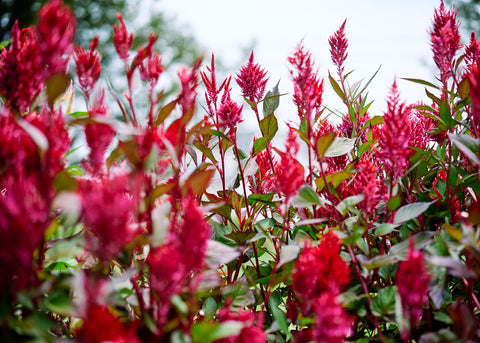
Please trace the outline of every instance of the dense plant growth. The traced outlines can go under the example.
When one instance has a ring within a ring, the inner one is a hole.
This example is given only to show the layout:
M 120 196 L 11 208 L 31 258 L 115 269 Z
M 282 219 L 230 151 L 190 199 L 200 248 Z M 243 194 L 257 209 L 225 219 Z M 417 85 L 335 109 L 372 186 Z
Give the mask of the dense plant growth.
M 351 81 L 353 74 L 346 69 L 348 43 L 344 23 L 329 39 L 334 70 L 325 80 L 317 74 L 312 55 L 301 43 L 288 57 L 295 107 L 283 146 L 272 146 L 279 126 L 275 113 L 280 103 L 293 96 L 280 94 L 278 85 L 267 91 L 269 76 L 253 57 L 233 76 L 218 81 L 213 54 L 207 66 L 200 59 L 191 67 L 178 70 L 180 93 L 171 99 L 157 86 L 164 70 L 160 54 L 154 50 L 155 34 L 138 51 L 131 51 L 133 33 L 129 33 L 120 15 L 114 29 L 114 46 L 125 68 L 125 92 L 103 89 L 97 38 L 87 48 L 74 46 L 75 19 L 69 9 L 56 0 L 40 9 L 38 26 L 20 31 L 16 25 L 0 56 L 0 335 L 5 342 L 311 342 L 479 342 L 480 197 L 480 42 L 474 37 L 462 48 L 455 11 L 442 4 L 435 10 L 430 36 L 439 78 L 433 81 L 409 79 L 425 87 L 428 103 L 405 103 L 394 80 L 384 115 L 371 113 L 366 86 Z M 237 125 L 248 118 L 257 121 L 261 134 L 250 141 L 250 151 L 242 151 L 237 142 Z M 72 131 L 82 131 L 90 154 L 78 165 L 66 163 L 72 150 Z M 336 112 L 342 119 L 336 124 L 321 97 L 327 82 L 345 105 Z M 86 111 L 73 111 L 79 107 L 72 84 L 83 94 Z M 205 88 L 205 105 L 202 109 L 197 98 L 201 81 Z M 244 103 L 239 105 L 231 94 L 235 86 L 243 93 Z M 149 106 L 137 106 L 146 95 Z

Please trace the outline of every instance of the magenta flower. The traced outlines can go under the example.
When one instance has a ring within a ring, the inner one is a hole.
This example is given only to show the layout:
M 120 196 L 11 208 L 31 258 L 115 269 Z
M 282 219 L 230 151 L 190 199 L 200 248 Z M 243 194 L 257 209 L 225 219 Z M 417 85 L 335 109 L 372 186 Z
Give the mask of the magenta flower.
M 93 180 L 84 179 L 80 184 L 80 192 L 82 199 L 82 220 L 87 229 L 86 236 L 86 248 L 103 263 L 107 263 L 118 255 L 134 238 L 139 232 L 134 226 L 134 222 L 137 205 L 136 190 L 131 191 L 129 183 L 131 181 L 127 174 L 120 174 L 115 176 L 105 177 L 97 180 Z
M 480 66 L 476 65 L 472 65 L 471 71 L 468 75 L 469 87 L 469 93 L 472 103 L 470 112 L 469 117 L 471 126 L 471 130 L 475 137 L 480 137 Z
M 138 50 L 136 58 L 139 65 L 141 78 L 149 83 L 150 87 L 154 87 L 157 83 L 161 74 L 162 74 L 165 68 L 161 63 L 161 57 L 158 52 L 154 51 L 153 48 L 154 44 L 157 39 L 155 35 L 151 34 L 149 37 L 149 40 L 145 48 L 141 47 Z
M 414 326 L 419 320 L 423 310 L 423 306 L 427 303 L 428 290 L 431 277 L 425 264 L 425 259 L 422 252 L 416 250 L 413 238 L 410 238 L 410 248 L 407 252 L 406 261 L 400 262 L 396 274 L 395 282 L 397 286 L 402 305 L 403 312 L 409 323 L 409 328 L 402 328 L 402 337 L 405 341 L 409 338 Z
M 393 182 L 402 176 L 408 165 L 409 146 L 409 120 L 411 109 L 401 101 L 396 82 L 394 82 L 391 88 L 390 95 L 387 100 L 387 111 L 384 115 L 384 123 L 381 129 L 379 141 L 380 150 L 379 159 L 382 163 L 387 174 L 391 177 L 391 181 Z
M 460 42 L 459 25 L 457 18 L 457 12 L 453 9 L 447 9 L 443 1 L 442 1 L 440 6 L 441 7 L 435 10 L 433 22 L 433 26 L 430 32 L 432 49 L 434 56 L 434 60 L 440 71 L 440 78 L 444 86 L 450 74 L 451 76 L 453 59 L 457 51 L 461 46 Z
M 75 33 L 76 23 L 74 15 L 69 8 L 62 6 L 61 0 L 52 0 L 45 5 L 39 12 L 39 20 L 37 30 L 40 57 L 43 63 L 49 67 L 49 74 L 47 77 L 57 73 L 65 73 L 68 63 L 68 58 L 63 55 L 69 55 L 73 50 L 74 45 L 73 41 Z
M 470 42 L 465 48 L 465 62 L 467 66 L 468 70 L 469 69 L 474 65 L 476 65 L 480 64 L 480 43 L 476 38 L 474 30 L 473 32 L 472 30 Z
M 267 72 L 259 66 L 261 65 L 254 63 L 254 56 L 252 51 L 247 65 L 242 67 L 237 75 L 236 79 L 235 79 L 242 90 L 243 96 L 245 97 L 257 105 L 263 98 L 266 84 L 269 79 L 265 77 Z
M 343 65 L 348 55 L 347 51 L 348 45 L 348 41 L 345 35 L 345 29 L 346 19 L 338 30 L 334 34 L 334 35 L 329 38 L 330 52 L 332 60 L 337 69 L 340 76 L 343 73 L 344 67 Z
M 182 68 L 178 73 L 179 80 L 180 78 L 181 89 L 180 93 L 178 97 L 178 102 L 182 108 L 183 114 L 194 110 L 197 95 L 198 79 L 198 71 L 202 61 L 200 57 L 195 63 L 190 72 L 187 67 Z
M 353 322 L 339 302 L 337 294 L 328 290 L 327 292 L 321 294 L 315 301 L 313 306 L 315 314 L 313 334 L 314 342 L 317 343 L 343 343 L 352 330 Z
M 5 99 L 5 106 L 18 110 L 21 114 L 28 109 L 43 87 L 45 80 L 42 63 L 39 56 L 38 43 L 33 29 L 25 29 L 20 32 L 18 25 L 18 21 L 16 21 L 11 32 L 12 41 L 8 49 L 4 48 L 0 55 L 0 93 Z
M 96 36 L 90 44 L 89 50 L 86 50 L 82 47 L 76 47 L 74 53 L 74 58 L 76 65 L 76 71 L 79 81 L 80 86 L 83 92 L 88 95 L 94 87 L 100 75 L 101 69 L 101 57 L 99 53 L 96 49 L 98 45 L 98 36 Z
M 121 14 L 117 13 L 117 17 L 120 22 L 120 27 L 115 23 L 113 27 L 114 29 L 114 43 L 117 53 L 122 60 L 126 62 L 129 56 L 129 51 L 132 45 L 133 41 L 133 33 L 128 33 L 125 23 Z
M 313 60 L 310 52 L 304 50 L 303 46 L 299 45 L 296 50 L 288 59 L 289 63 L 293 66 L 290 71 L 291 77 L 294 84 L 294 94 L 293 98 L 298 110 L 298 114 L 301 118 L 305 118 L 310 122 L 313 115 L 316 115 L 320 110 L 322 101 L 323 87 L 323 80 L 319 80 L 317 73 L 313 69 Z
M 222 101 L 217 112 L 220 123 L 222 126 L 230 129 L 230 131 L 233 131 L 239 123 L 243 121 L 241 113 L 243 109 L 243 105 L 239 106 L 235 101 L 231 100 L 230 93 L 230 89 L 225 89 L 226 95 L 222 96 Z
M 244 326 L 238 335 L 229 336 L 229 337 L 217 340 L 214 342 L 223 343 L 262 343 L 266 342 L 266 334 L 263 329 L 263 319 L 261 314 L 258 319 L 252 311 L 241 309 L 235 312 L 231 311 L 227 306 L 222 308 L 218 312 L 218 318 L 219 322 L 234 321 L 241 322 Z
M 269 144 L 266 149 L 255 155 L 255 160 L 258 166 L 258 170 L 254 176 L 249 178 L 250 184 L 250 190 L 254 193 L 258 193 L 263 194 L 268 193 L 274 191 L 275 186 L 278 182 L 274 170 L 276 169 L 278 168 L 276 161 L 272 161 L 274 169 L 272 169 L 272 164 L 269 156 L 272 156 L 272 148 Z
M 379 178 L 379 170 L 372 161 L 371 156 L 366 156 L 356 165 L 357 172 L 354 177 L 353 180 L 349 185 L 351 189 L 347 190 L 353 195 L 360 194 L 364 194 L 364 200 L 356 206 L 366 213 L 368 218 L 373 215 L 378 204 L 381 199 L 383 188 L 382 182 Z

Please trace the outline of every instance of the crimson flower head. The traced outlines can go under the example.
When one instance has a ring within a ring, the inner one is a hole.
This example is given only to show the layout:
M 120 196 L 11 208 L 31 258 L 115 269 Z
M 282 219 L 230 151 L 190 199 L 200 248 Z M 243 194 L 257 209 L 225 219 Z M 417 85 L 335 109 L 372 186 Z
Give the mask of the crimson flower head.
M 56 73 L 65 72 L 68 64 L 68 58 L 64 58 L 64 55 L 69 55 L 73 50 L 74 45 L 73 41 L 75 33 L 76 23 L 74 15 L 69 8 L 62 6 L 61 0 L 52 0 L 45 5 L 39 12 L 39 20 L 37 28 L 37 32 L 39 43 L 39 51 L 42 61 L 49 68 L 50 76 Z
M 236 80 L 238 84 L 241 88 L 244 96 L 251 101 L 257 104 L 263 97 L 265 89 L 266 83 L 269 79 L 265 77 L 267 72 L 259 66 L 261 65 L 254 63 L 254 56 L 252 51 L 247 65 L 242 67 L 237 75 Z
M 337 237 L 333 232 L 329 231 L 323 238 L 319 245 L 315 247 L 304 247 L 298 259 L 292 277 L 294 291 L 308 310 L 315 299 L 325 292 L 331 292 L 338 295 L 345 286 L 350 282 L 351 276 L 350 269 L 345 261 L 343 261 L 340 255 L 341 244 Z
M 402 337 L 405 341 L 410 337 L 410 333 L 413 327 L 419 320 L 423 310 L 423 306 L 427 303 L 428 290 L 431 277 L 427 269 L 423 253 L 416 249 L 413 238 L 410 238 L 410 247 L 407 253 L 406 260 L 399 263 L 398 269 L 396 273 L 396 283 L 401 301 L 403 312 L 410 325 L 410 328 L 403 328 Z
M 180 80 L 181 87 L 181 91 L 178 97 L 178 103 L 181 105 L 183 113 L 184 114 L 194 109 L 197 95 L 198 80 L 199 68 L 202 62 L 202 58 L 198 58 L 190 71 L 187 66 L 183 68 L 178 72 L 178 76 Z
M 161 63 L 161 57 L 158 52 L 153 50 L 153 46 L 158 37 L 152 34 L 149 36 L 149 40 L 145 48 L 141 47 L 138 49 L 137 60 L 139 64 L 141 78 L 149 83 L 151 87 L 155 86 L 160 76 L 163 72 L 165 68 Z
M 443 1 L 442 1 L 440 6 L 441 7 L 435 10 L 433 22 L 433 26 L 430 32 L 432 49 L 434 56 L 434 60 L 440 71 L 440 78 L 444 84 L 451 73 L 452 62 L 457 50 L 461 47 L 460 41 L 459 26 L 457 19 L 457 12 L 453 9 L 447 9 Z
M 117 13 L 117 17 L 120 22 L 120 28 L 115 22 L 114 26 L 114 43 L 117 53 L 122 60 L 126 62 L 129 56 L 129 51 L 132 45 L 133 41 L 133 33 L 128 33 L 125 23 L 121 14 Z
M 217 112 L 218 117 L 220 120 L 221 125 L 227 128 L 232 129 L 236 127 L 243 120 L 241 114 L 243 107 L 238 105 L 237 103 L 232 100 L 230 94 L 230 90 L 227 85 L 226 89 L 219 108 Z
M 384 123 L 381 129 L 379 142 L 380 150 L 380 158 L 388 175 L 395 181 L 402 176 L 408 165 L 409 145 L 409 120 L 411 108 L 401 101 L 399 92 L 395 81 L 391 88 L 390 95 L 387 100 L 387 110 L 384 114 Z
M 466 65 L 470 69 L 473 65 L 477 65 L 480 64 L 480 43 L 476 38 L 475 32 L 473 31 L 472 30 L 471 37 L 469 44 L 465 48 L 465 55 L 464 53 Z
M 223 307 L 218 312 L 218 319 L 220 322 L 233 321 L 241 322 L 244 326 L 243 327 L 238 335 L 231 336 L 215 341 L 219 343 L 261 343 L 266 342 L 266 334 L 263 329 L 263 319 L 262 315 L 261 313 L 258 319 L 252 311 L 241 309 L 237 312 L 233 312 L 227 307 Z
M 313 331 L 314 342 L 331 343 L 341 343 L 345 342 L 346 338 L 350 333 L 352 328 L 353 322 L 339 302 L 338 299 L 338 295 L 330 291 L 321 294 L 315 301 L 313 306 L 315 314 L 314 328 Z
M 101 69 L 101 57 L 99 53 L 96 49 L 98 45 L 98 36 L 96 36 L 90 44 L 89 50 L 86 50 L 82 47 L 76 47 L 74 53 L 74 58 L 76 65 L 76 72 L 78 76 L 80 86 L 82 90 L 85 94 L 89 94 L 94 87 L 100 75 Z
M 346 59 L 348 55 L 347 51 L 348 45 L 348 41 L 345 35 L 345 29 L 346 19 L 338 30 L 329 38 L 330 51 L 331 57 L 333 62 L 337 68 L 339 74 L 342 74 L 344 69 L 343 64 Z
M 312 57 L 310 52 L 306 51 L 302 45 L 298 45 L 296 51 L 287 59 L 293 68 L 290 71 L 291 77 L 294 84 L 294 94 L 293 98 L 298 110 L 298 115 L 302 118 L 306 118 L 309 122 L 312 118 L 312 115 L 315 115 L 320 109 L 322 101 L 323 87 L 323 80 L 319 80 L 317 73 L 313 69 L 314 65 Z
M 472 103 L 470 117 L 471 130 L 476 137 L 480 137 L 480 65 L 473 65 L 470 72 L 467 77 L 469 82 L 469 92 Z

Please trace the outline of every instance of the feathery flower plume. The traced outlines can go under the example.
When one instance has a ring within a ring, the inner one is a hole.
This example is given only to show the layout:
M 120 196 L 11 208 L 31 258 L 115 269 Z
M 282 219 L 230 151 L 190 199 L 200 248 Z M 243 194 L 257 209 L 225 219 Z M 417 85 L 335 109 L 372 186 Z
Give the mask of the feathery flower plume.
M 94 87 L 100 75 L 101 69 L 101 57 L 99 53 L 96 49 L 98 45 L 98 35 L 91 41 L 90 45 L 89 50 L 86 50 L 82 47 L 76 47 L 74 51 L 74 58 L 76 65 L 76 73 L 78 77 L 79 81 L 80 87 L 84 93 L 88 96 L 88 95 Z
M 47 3 L 39 12 L 39 22 L 36 30 L 39 44 L 38 46 L 40 57 L 44 65 L 48 66 L 49 73 L 47 78 L 56 73 L 65 73 L 68 65 L 68 58 L 63 55 L 68 55 L 73 51 L 74 45 L 73 41 L 75 33 L 76 23 L 74 15 L 68 7 L 63 7 L 61 0 L 54 0 Z
M 263 330 L 263 321 L 262 314 L 256 320 L 255 315 L 252 311 L 241 309 L 237 312 L 231 311 L 226 303 L 226 306 L 221 308 L 218 312 L 218 318 L 219 322 L 234 321 L 240 322 L 244 325 L 239 334 L 237 335 L 226 337 L 215 341 L 219 343 L 261 343 L 266 342 L 266 334 Z
M 254 193 L 264 194 L 273 191 L 277 182 L 276 177 L 274 170 L 278 168 L 277 166 L 277 162 L 273 161 L 273 170 L 272 167 L 269 156 L 273 155 L 272 154 L 272 148 L 269 144 L 266 149 L 255 155 L 255 160 L 258 166 L 258 169 L 254 176 L 249 177 L 250 185 L 250 190 Z
M 402 176 L 408 165 L 409 143 L 409 118 L 411 109 L 401 101 L 399 92 L 395 81 L 391 87 L 390 94 L 387 100 L 387 112 L 384 113 L 384 123 L 381 129 L 379 143 L 380 149 L 379 160 L 383 162 L 384 168 L 387 174 L 391 177 L 393 182 Z
M 113 27 L 114 29 L 114 43 L 117 53 L 122 60 L 126 62 L 129 56 L 129 51 L 132 45 L 133 41 L 133 33 L 128 33 L 125 23 L 121 14 L 117 13 L 117 17 L 120 22 L 120 28 L 116 22 Z
M 39 56 L 38 45 L 34 30 L 30 29 L 19 30 L 18 21 L 16 21 L 11 31 L 11 43 L 9 47 L 3 49 L 0 55 L 0 93 L 5 99 L 5 105 L 22 113 L 26 111 L 40 92 L 44 84 L 45 78 L 42 63 Z
M 472 65 L 471 70 L 467 77 L 469 82 L 469 94 L 472 102 L 470 114 L 470 120 L 471 130 L 475 137 L 480 137 L 480 65 Z
M 296 140 L 296 134 L 293 128 L 290 127 L 289 133 L 285 145 L 285 151 L 276 151 L 279 153 L 281 160 L 279 164 L 277 164 L 276 176 L 277 183 L 276 188 L 278 192 L 284 194 L 286 198 L 286 203 L 289 203 L 289 201 L 303 184 L 304 182 L 304 168 L 296 158 L 299 148 L 299 144 Z
M 313 306 L 315 314 L 315 319 L 314 323 L 313 336 L 315 343 L 341 343 L 345 342 L 346 338 L 350 333 L 352 328 L 353 322 L 339 302 L 337 294 L 330 291 L 326 291 L 317 298 Z
M 331 292 L 337 296 L 350 281 L 351 277 L 350 269 L 347 264 L 340 256 L 341 243 L 333 232 L 329 231 L 323 238 L 318 246 L 314 247 L 304 247 L 296 263 L 292 278 L 294 291 L 298 297 L 303 303 L 306 310 L 310 309 L 315 299 L 325 292 Z
M 181 91 L 178 97 L 178 102 L 182 108 L 183 115 L 184 114 L 194 109 L 197 95 L 198 78 L 199 68 L 203 59 L 199 57 L 196 61 L 190 72 L 187 67 L 182 68 L 178 73 L 178 76 L 180 80 L 181 87 Z
M 243 96 L 251 101 L 257 105 L 261 99 L 263 99 L 265 88 L 268 78 L 265 77 L 267 73 L 258 63 L 254 63 L 254 56 L 252 51 L 247 65 L 242 67 L 235 80 L 242 89 Z
M 348 41 L 345 35 L 345 30 L 346 18 L 345 20 L 338 30 L 334 34 L 334 35 L 329 38 L 330 52 L 332 60 L 334 64 L 337 68 L 339 75 L 342 75 L 344 68 L 343 64 L 348 56 L 347 50 L 348 46 Z
M 317 73 L 313 69 L 313 60 L 310 52 L 306 51 L 300 43 L 295 51 L 288 59 L 289 62 L 292 66 L 290 73 L 294 86 L 294 94 L 293 98 L 295 104 L 298 108 L 298 114 L 300 118 L 306 118 L 309 123 L 314 115 L 320 111 L 322 101 L 323 87 L 323 80 L 319 80 Z
M 428 288 L 431 277 L 428 273 L 423 253 L 416 249 L 413 238 L 410 238 L 410 247 L 407 253 L 406 260 L 399 263 L 395 279 L 402 305 L 403 312 L 409 324 L 409 328 L 402 328 L 402 337 L 405 341 L 409 339 L 414 326 L 419 320 L 423 310 L 423 306 L 427 303 Z
M 465 48 L 465 61 L 466 65 L 469 70 L 473 65 L 476 65 L 480 64 L 480 43 L 476 38 L 475 32 L 473 31 L 472 30 L 470 42 Z
M 224 93 L 222 97 L 220 105 L 217 112 L 217 115 L 220 122 L 219 124 L 224 127 L 229 128 L 232 135 L 234 130 L 239 123 L 243 121 L 241 113 L 244 105 L 240 106 L 235 102 L 231 98 L 229 84 L 229 79 L 225 85 Z
M 145 47 L 139 47 L 138 52 L 136 58 L 139 65 L 141 79 L 149 83 L 150 87 L 154 87 L 157 83 L 160 76 L 163 72 L 165 68 L 161 63 L 161 57 L 158 52 L 153 50 L 154 43 L 156 42 L 157 38 L 153 33 L 149 37 L 149 41 Z
M 461 46 L 460 42 L 459 25 L 457 18 L 457 13 L 453 8 L 447 9 L 443 1 L 442 1 L 440 7 L 434 11 L 433 26 L 430 32 L 432 49 L 434 57 L 434 60 L 440 71 L 440 78 L 445 87 L 445 85 L 449 76 L 451 76 L 453 59 L 457 51 Z

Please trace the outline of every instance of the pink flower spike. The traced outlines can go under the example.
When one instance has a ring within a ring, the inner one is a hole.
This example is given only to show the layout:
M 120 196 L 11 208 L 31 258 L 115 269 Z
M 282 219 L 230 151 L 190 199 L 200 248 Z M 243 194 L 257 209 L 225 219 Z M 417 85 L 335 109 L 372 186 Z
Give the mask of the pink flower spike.
M 222 98 L 222 102 L 217 112 L 218 117 L 222 126 L 232 129 L 236 127 L 243 120 L 241 114 L 243 107 L 239 105 L 231 99 L 230 94 L 230 89 L 226 88 L 224 95 Z
M 265 77 L 267 72 L 261 68 L 259 64 L 254 63 L 254 56 L 252 51 L 248 62 L 246 66 L 243 66 L 237 74 L 236 81 L 241 88 L 244 96 L 245 97 L 256 104 L 263 98 L 265 90 L 266 83 L 269 79 Z
M 333 62 L 337 68 L 339 74 L 341 75 L 344 69 L 343 64 L 346 59 L 348 55 L 347 51 L 348 45 L 348 41 L 345 35 L 345 30 L 346 18 L 345 20 L 338 30 L 334 34 L 334 35 L 329 38 L 330 51 L 331 57 Z
M 100 75 L 101 69 L 100 60 L 101 62 L 101 57 L 99 53 L 96 49 L 98 45 L 98 34 L 90 44 L 89 50 L 86 51 L 83 47 L 79 47 L 75 48 L 74 55 L 74 59 L 77 67 L 76 72 L 78 76 L 80 86 L 83 92 L 88 95 L 94 87 Z
M 461 46 L 460 42 L 459 25 L 457 18 L 457 13 L 453 8 L 449 9 L 446 8 L 443 0 L 442 1 L 440 6 L 441 7 L 435 10 L 433 22 L 433 26 L 430 32 L 432 49 L 434 56 L 434 60 L 440 71 L 440 80 L 445 84 L 452 71 L 452 67 L 453 59 L 457 51 Z
M 335 343 L 343 343 L 352 330 L 353 322 L 339 302 L 337 294 L 327 291 L 319 296 L 314 303 L 315 321 L 314 331 L 313 329 L 314 342 Z
M 465 61 L 468 69 L 472 69 L 471 68 L 474 64 L 476 65 L 480 64 L 480 43 L 476 38 L 475 33 L 476 32 L 472 31 L 469 45 L 465 47 Z
M 181 89 L 180 93 L 178 97 L 178 103 L 181 105 L 183 114 L 184 114 L 194 109 L 197 95 L 198 79 L 198 71 L 202 61 L 202 57 L 197 59 L 190 72 L 186 66 L 177 73 L 180 80 L 181 85 Z
M 128 33 L 125 23 L 121 14 L 117 13 L 117 17 L 120 22 L 120 28 L 115 22 L 114 27 L 114 43 L 117 53 L 122 60 L 126 62 L 129 56 L 129 51 L 132 45 L 133 41 L 133 33 Z
M 471 66 L 471 71 L 468 75 L 469 87 L 469 91 L 470 97 L 472 102 L 471 111 L 469 115 L 471 130 L 475 137 L 480 137 L 480 66 L 476 65 Z

